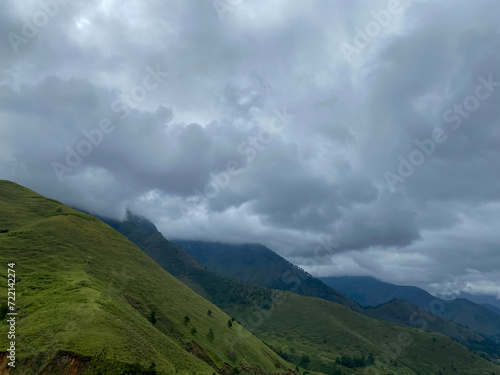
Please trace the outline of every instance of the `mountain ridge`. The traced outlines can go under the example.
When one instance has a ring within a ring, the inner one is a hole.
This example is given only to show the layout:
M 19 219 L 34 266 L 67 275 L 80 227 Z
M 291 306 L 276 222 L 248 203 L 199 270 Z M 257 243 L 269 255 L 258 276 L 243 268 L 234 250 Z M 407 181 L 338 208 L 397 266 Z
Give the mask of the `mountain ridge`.
M 461 325 L 474 331 L 482 336 L 495 341 L 500 338 L 500 316 L 489 308 L 475 303 L 463 298 L 457 298 L 453 300 L 443 300 L 434 296 L 422 289 L 412 286 L 401 286 L 380 281 L 372 277 L 344 276 L 340 277 L 326 277 L 320 278 L 326 283 L 341 290 L 348 296 L 363 306 L 378 306 L 389 302 L 394 299 L 403 300 L 430 311 L 438 312 L 438 315 L 442 316 L 455 323 Z
M 218 242 L 188 241 L 173 239 L 172 242 L 182 247 L 199 262 L 210 269 L 225 276 L 234 278 L 242 282 L 251 283 L 274 289 L 289 290 L 302 295 L 314 296 L 338 303 L 356 310 L 360 309 L 359 305 L 348 298 L 341 292 L 327 285 L 266 247 L 262 245 L 252 244 L 226 244 Z
M 377 343 L 381 339 L 380 335 L 388 337 L 390 332 L 410 332 L 417 337 L 421 337 L 415 347 L 416 350 L 425 350 L 426 340 L 431 341 L 432 337 L 429 333 L 413 328 L 385 322 L 358 314 L 348 307 L 319 298 L 302 296 L 288 291 L 278 291 L 274 290 L 269 301 L 269 305 L 264 307 L 253 303 L 241 305 L 237 303 L 220 307 L 244 326 L 263 340 L 283 358 L 296 364 L 301 371 L 320 371 L 327 374 L 361 374 L 370 367 L 361 367 L 355 370 L 335 362 L 336 357 L 354 356 L 359 359 L 362 355 L 364 366 L 371 366 L 372 371 L 378 371 L 376 366 L 384 366 L 381 359 L 375 361 L 375 368 L 368 364 L 368 353 L 372 350 L 376 358 L 383 358 L 383 353 Z M 447 338 L 443 338 L 447 344 L 454 348 L 452 352 L 437 348 L 433 350 L 444 350 L 436 361 L 440 362 L 446 358 L 446 365 L 457 361 L 454 353 L 469 353 L 468 349 Z M 293 330 L 297 333 L 293 335 L 298 340 L 292 346 L 287 340 L 288 332 Z M 395 370 L 407 369 L 404 364 L 397 360 L 389 366 Z M 332 337 L 332 343 L 337 342 L 334 348 L 328 348 L 321 337 Z M 162 248 L 170 255 L 169 248 L 174 245 L 164 238 Z M 340 339 L 341 334 L 359 340 L 358 344 Z M 135 243 L 148 253 L 151 244 L 147 242 L 141 243 Z M 159 264 L 167 268 L 172 266 L 169 262 L 162 263 L 167 258 L 157 258 Z M 324 321 L 332 321 L 326 327 L 314 324 Z M 370 328 L 382 329 L 375 335 Z M 360 330 L 355 327 L 359 324 L 365 327 Z M 318 317 L 310 311 L 318 311 Z M 136 230 L 141 230 L 139 225 L 135 225 Z M 479 361 L 480 356 L 472 355 Z M 338 315 L 334 320 L 331 314 Z M 465 368 L 471 364 L 464 363 Z M 437 372 L 440 367 L 434 367 Z M 390 337 L 387 343 L 391 344 Z M 407 374 L 416 374 L 412 371 Z
M 54 200 L 45 198 L 31 190 L 9 181 L 0 180 L 0 263 L 16 262 L 16 291 L 18 315 L 17 334 L 19 335 L 16 354 L 20 366 L 30 366 L 30 371 L 46 373 L 55 360 L 63 353 L 70 353 L 97 358 L 105 348 L 109 354 L 109 360 L 103 360 L 98 364 L 107 363 L 115 369 L 123 365 L 132 366 L 137 362 L 145 369 L 154 362 L 158 371 L 170 374 L 228 374 L 236 368 L 242 373 L 253 374 L 287 373 L 291 367 L 258 339 L 238 324 L 228 326 L 229 317 L 220 309 L 194 292 L 160 266 L 116 230 L 94 217 L 72 209 Z M 8 326 L 4 319 L 0 323 L 0 344 L 4 347 Z M 6 296 L 6 280 L 0 284 L 0 296 Z M 87 366 L 93 366 L 92 361 Z

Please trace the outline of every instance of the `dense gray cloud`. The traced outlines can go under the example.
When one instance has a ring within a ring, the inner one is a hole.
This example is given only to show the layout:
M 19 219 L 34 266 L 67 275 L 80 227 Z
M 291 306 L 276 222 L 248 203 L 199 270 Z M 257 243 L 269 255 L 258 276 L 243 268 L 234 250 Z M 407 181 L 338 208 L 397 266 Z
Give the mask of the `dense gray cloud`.
M 316 275 L 372 275 L 392 282 L 418 285 L 436 293 L 470 292 L 500 295 L 499 280 L 500 171 L 499 99 L 500 95 L 498 3 L 494 0 L 458 1 L 314 1 L 302 4 L 278 0 L 264 2 L 249 0 L 217 11 L 211 2 L 183 1 L 47 0 L 0 4 L 0 175 L 67 203 L 103 215 L 122 218 L 127 208 L 152 219 L 166 237 L 241 242 L 261 242 Z M 318 243 L 336 243 L 318 260 Z

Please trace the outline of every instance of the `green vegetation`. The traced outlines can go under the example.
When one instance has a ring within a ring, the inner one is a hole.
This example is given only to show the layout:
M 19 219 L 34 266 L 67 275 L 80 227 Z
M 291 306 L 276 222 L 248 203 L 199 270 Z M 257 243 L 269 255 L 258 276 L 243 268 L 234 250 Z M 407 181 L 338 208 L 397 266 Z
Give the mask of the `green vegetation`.
M 419 328 L 441 333 L 455 340 L 465 346 L 491 359 L 500 358 L 500 346 L 493 341 L 484 338 L 471 330 L 453 322 L 442 316 L 434 314 L 422 308 L 400 300 L 395 300 L 373 308 L 364 308 L 363 314 L 374 318 L 394 323 L 406 325 L 413 325 Z M 478 314 L 477 317 L 484 321 L 484 317 Z
M 120 375 L 124 374 L 131 375 L 164 375 L 164 373 L 156 370 L 156 365 L 153 361 L 148 368 L 146 368 L 137 363 L 129 364 L 123 363 L 108 359 L 107 356 L 106 350 L 102 350 L 100 353 L 93 357 L 89 365 L 84 372 L 83 375 L 100 375 L 104 374 L 109 375 Z
M 267 345 L 284 359 L 308 371 L 312 370 L 326 374 L 340 373 L 345 374 L 435 374 L 439 372 L 460 374 L 489 375 L 493 372 L 500 373 L 500 368 L 451 339 L 443 335 L 376 320 L 359 314 L 344 306 L 317 298 L 301 296 L 290 292 L 283 292 L 282 296 L 276 300 L 269 312 L 250 308 L 236 317 L 242 324 L 267 343 Z M 458 372 L 453 371 L 453 366 Z
M 411 322 L 418 325 L 413 318 L 417 315 L 422 316 L 423 312 L 417 311 L 417 307 L 439 313 L 428 320 L 426 324 L 426 329 L 442 333 L 475 350 L 482 351 L 490 355 L 500 355 L 500 345 L 493 345 L 500 337 L 500 316 L 499 311 L 490 310 L 489 308 L 462 298 L 457 298 L 449 301 L 438 299 L 420 288 L 412 286 L 401 286 L 388 283 L 369 277 L 343 276 L 345 277 L 335 277 L 321 278 L 325 283 L 341 291 L 361 305 L 373 307 L 365 310 L 368 315 L 381 319 L 407 325 Z M 477 338 L 478 334 L 492 341 L 486 342 Z M 411 312 L 408 303 L 413 304 Z M 402 301 L 407 301 L 406 306 L 402 305 Z
M 0 306 L 0 320 L 6 319 L 5 318 L 8 311 L 8 306 L 7 302 L 2 302 L 2 304 Z
M 212 329 L 213 328 L 210 328 L 208 333 L 207 334 L 208 339 L 211 341 L 213 341 L 215 337 L 214 333 Z
M 375 361 L 373 354 L 370 353 L 366 358 L 363 356 L 358 356 L 360 357 L 355 356 L 351 357 L 352 356 L 345 356 L 337 357 L 335 361 L 336 363 L 349 368 L 365 367 L 373 365 Z
M 443 303 L 442 308 L 444 312 L 443 316 L 436 315 L 420 307 L 401 301 L 394 301 L 375 308 L 363 308 L 342 296 L 339 292 L 313 277 L 264 246 L 252 244 L 237 245 L 212 242 L 188 241 L 175 241 L 181 245 L 196 259 L 208 268 L 239 280 L 267 287 L 293 291 L 298 294 L 320 298 L 339 303 L 367 316 L 390 322 L 429 330 L 441 333 L 476 351 L 482 356 L 496 361 L 500 360 L 500 346 L 496 342 L 496 332 L 500 332 L 500 316 L 492 311 L 462 299 L 455 300 L 451 303 Z M 379 294 L 378 288 L 384 290 L 384 285 L 390 285 L 370 278 L 355 278 L 365 287 L 368 279 L 369 293 L 358 287 L 350 296 L 364 295 L 359 301 L 376 300 L 373 296 Z M 415 287 L 393 287 L 410 290 L 409 294 L 417 301 L 426 301 L 426 308 L 435 306 L 436 299 L 429 294 Z M 259 306 L 269 310 L 269 303 L 259 302 Z M 224 310 L 225 305 L 218 305 Z M 466 325 L 470 324 L 471 330 Z
M 145 219 L 136 216 L 129 212 L 127 221 L 121 222 L 105 218 L 101 219 L 124 235 L 141 249 L 161 266 L 196 292 L 221 308 L 236 305 L 252 306 L 254 302 L 262 305 L 271 299 L 271 293 L 269 289 L 237 281 L 231 278 L 225 277 L 209 270 L 200 264 L 182 248 L 166 240 L 153 224 Z
M 152 310 L 149 317 L 149 321 L 154 325 L 155 325 L 157 321 L 156 314 L 154 310 Z
M 127 239 L 101 221 L 7 181 L 0 181 L 0 228 L 8 228 L 9 232 L 0 234 L 0 277 L 0 296 L 7 296 L 6 263 L 15 262 L 16 277 L 21 280 L 16 284 L 16 301 L 18 309 L 17 334 L 17 357 L 19 365 L 31 366 L 35 361 L 41 370 L 60 352 L 66 351 L 86 356 L 95 356 L 106 347 L 113 361 L 129 365 L 138 364 L 147 370 L 154 361 L 154 371 L 170 374 L 211 374 L 226 363 L 246 374 L 283 372 L 289 365 L 238 324 L 231 331 L 226 327 L 229 316 L 186 286 L 164 270 Z M 194 344 L 190 331 L 195 326 L 206 333 L 211 328 L 216 339 L 212 341 L 205 335 L 196 335 Z M 0 324 L 0 346 L 5 349 L 8 327 L 4 319 Z M 153 310 L 156 321 L 154 326 L 150 320 Z M 189 324 L 184 324 L 183 316 L 189 316 Z M 212 317 L 206 317 L 208 309 L 214 312 Z M 95 365 L 107 363 L 105 359 Z M 235 354 L 230 357 L 228 351 Z
M 257 297 L 254 301 L 246 295 L 236 293 L 231 296 L 236 301 L 228 305 L 226 300 L 212 297 L 207 290 L 213 291 L 212 287 L 218 288 L 217 275 L 204 271 L 205 279 L 190 279 L 193 274 L 188 267 L 201 267 L 192 261 L 183 263 L 184 270 L 179 278 L 195 290 L 211 299 L 229 315 L 238 317 L 238 321 L 261 338 L 278 354 L 284 359 L 293 363 L 301 369 L 301 373 L 316 374 L 320 371 L 327 375 L 350 374 L 380 374 L 394 373 L 403 374 L 436 374 L 444 367 L 449 369 L 456 368 L 464 374 L 489 374 L 500 369 L 450 339 L 430 345 L 432 334 L 427 332 L 384 322 L 359 315 L 351 309 L 322 299 L 303 297 L 297 294 L 280 292 L 267 289 L 268 299 L 262 300 Z M 128 229 L 124 233 L 135 239 L 140 247 L 167 269 L 170 263 L 179 263 L 175 258 L 188 259 L 181 249 L 154 234 L 155 251 L 151 251 L 151 243 L 147 233 L 136 221 L 130 219 L 120 227 Z M 212 261 L 229 262 L 226 257 L 219 259 L 217 253 L 212 256 Z M 313 288 L 314 284 L 306 283 L 307 288 L 301 290 L 306 293 L 308 288 Z M 227 356 L 234 359 L 236 355 L 228 350 Z M 255 277 L 259 276 L 261 271 L 254 267 Z M 288 270 L 288 266 L 280 261 L 277 267 L 283 266 Z M 266 278 L 271 270 L 267 267 L 264 272 Z M 204 288 L 204 280 L 208 280 L 209 288 Z M 359 358 L 363 358 L 363 367 L 359 367 Z M 344 363 L 336 363 L 337 356 Z M 277 273 L 272 271 L 274 279 Z

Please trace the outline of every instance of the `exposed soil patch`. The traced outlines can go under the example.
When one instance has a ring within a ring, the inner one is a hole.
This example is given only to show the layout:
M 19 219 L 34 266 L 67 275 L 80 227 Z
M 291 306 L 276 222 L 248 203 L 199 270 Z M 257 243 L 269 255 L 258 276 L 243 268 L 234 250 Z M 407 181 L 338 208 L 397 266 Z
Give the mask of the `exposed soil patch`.
M 91 357 L 79 355 L 74 353 L 61 351 L 57 353 L 43 369 L 38 373 L 41 375 L 82 375 L 91 362 Z M 16 359 L 16 367 L 34 369 L 36 373 L 41 357 L 37 358 L 32 358 Z M 7 366 L 7 352 L 0 352 L 0 375 L 9 375 L 10 370 Z

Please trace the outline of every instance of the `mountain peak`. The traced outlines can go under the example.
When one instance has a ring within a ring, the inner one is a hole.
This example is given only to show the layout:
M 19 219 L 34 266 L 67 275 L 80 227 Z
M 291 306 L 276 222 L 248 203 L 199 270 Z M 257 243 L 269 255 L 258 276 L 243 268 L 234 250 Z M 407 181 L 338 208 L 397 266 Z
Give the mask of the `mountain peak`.
M 127 214 L 126 218 L 123 222 L 128 222 L 150 233 L 160 233 L 155 225 L 155 224 L 148 219 L 144 217 L 134 213 L 132 211 L 128 210 L 127 209 Z

